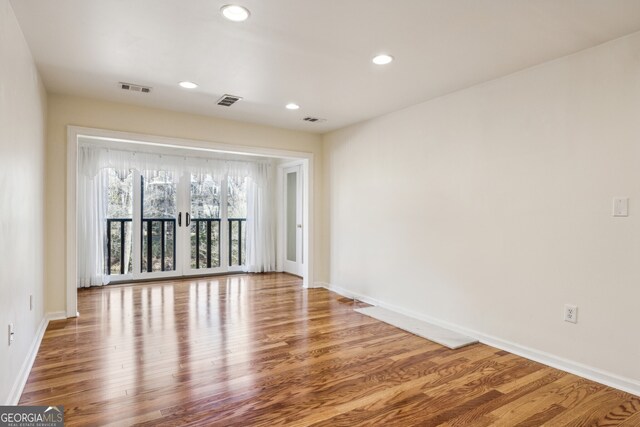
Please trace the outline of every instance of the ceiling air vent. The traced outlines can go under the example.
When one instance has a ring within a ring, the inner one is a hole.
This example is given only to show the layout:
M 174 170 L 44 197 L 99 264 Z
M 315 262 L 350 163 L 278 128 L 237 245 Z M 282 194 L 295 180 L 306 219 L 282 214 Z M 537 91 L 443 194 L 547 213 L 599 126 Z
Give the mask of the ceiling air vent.
M 149 93 L 150 93 L 152 88 L 144 86 L 128 83 L 123 82 L 119 82 L 119 85 L 121 89 L 134 92 Z
M 304 121 L 315 123 L 325 122 L 327 120 L 322 118 L 310 117 L 311 116 L 301 119 Z
M 217 102 L 217 104 L 220 105 L 228 107 L 232 105 L 236 102 L 242 99 L 242 97 L 232 95 L 224 94 Z

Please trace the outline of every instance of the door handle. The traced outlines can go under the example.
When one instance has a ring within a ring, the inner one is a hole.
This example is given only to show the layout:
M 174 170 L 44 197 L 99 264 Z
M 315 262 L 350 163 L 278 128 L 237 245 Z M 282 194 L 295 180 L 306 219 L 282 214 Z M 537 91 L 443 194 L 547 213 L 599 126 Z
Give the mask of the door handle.
M 185 216 L 186 218 L 186 224 L 187 228 L 189 226 L 191 221 L 190 220 L 190 214 L 187 212 Z
M 178 225 L 180 228 L 181 224 L 181 221 L 182 213 L 180 212 L 178 216 Z
M 302 228 L 302 224 L 297 224 L 297 228 Z

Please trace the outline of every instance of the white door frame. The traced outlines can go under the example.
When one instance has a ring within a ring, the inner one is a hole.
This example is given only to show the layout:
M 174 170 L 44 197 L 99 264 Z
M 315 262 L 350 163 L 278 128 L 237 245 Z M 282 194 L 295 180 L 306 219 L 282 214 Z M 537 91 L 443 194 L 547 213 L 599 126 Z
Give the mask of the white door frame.
M 271 157 L 277 157 L 294 160 L 302 163 L 304 189 L 303 194 L 307 195 L 303 205 L 303 221 L 306 225 L 303 230 L 304 253 L 306 254 L 303 273 L 303 287 L 310 287 L 314 282 L 314 233 L 315 225 L 313 213 L 314 209 L 314 195 L 313 191 L 314 161 L 313 153 L 224 143 L 218 142 L 166 137 L 126 132 L 75 126 L 67 126 L 67 165 L 66 212 L 66 314 L 68 318 L 77 316 L 77 181 L 78 137 L 84 137 L 146 145 L 153 145 L 169 148 L 184 148 L 196 151 L 215 152 Z
M 287 260 L 286 255 L 286 230 L 287 212 L 286 175 L 287 171 L 293 168 L 298 168 L 298 174 L 299 195 L 301 198 L 302 214 L 304 210 L 304 202 L 307 197 L 305 190 L 304 166 L 302 162 L 297 161 L 288 162 L 278 165 L 278 184 L 280 187 L 278 201 L 278 249 L 278 264 L 282 267 L 282 271 L 286 271 L 288 266 L 288 270 L 296 270 L 293 274 L 302 275 L 306 258 L 306 254 L 304 246 L 304 231 L 306 227 L 303 214 L 300 220 L 302 227 L 302 236 L 295 236 L 300 238 L 301 245 L 297 248 L 296 261 L 297 266 L 292 269 L 292 262 Z

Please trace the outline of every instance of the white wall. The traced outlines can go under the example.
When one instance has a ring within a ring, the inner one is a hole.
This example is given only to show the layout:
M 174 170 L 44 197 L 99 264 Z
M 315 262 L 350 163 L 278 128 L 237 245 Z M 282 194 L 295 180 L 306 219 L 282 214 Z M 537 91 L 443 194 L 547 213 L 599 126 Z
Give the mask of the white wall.
M 184 139 L 278 149 L 313 153 L 315 168 L 315 199 L 316 215 L 320 215 L 319 207 L 322 194 L 322 153 L 321 136 L 314 134 L 184 113 L 69 96 L 50 94 L 48 100 L 46 200 L 47 207 L 46 228 L 46 240 L 47 312 L 65 310 L 66 292 L 65 252 L 62 243 L 66 238 L 65 226 L 66 220 L 66 182 L 67 126 L 71 125 Z M 315 277 L 326 281 L 326 263 L 322 255 L 320 243 L 323 231 L 317 226 L 315 236 Z
M 324 150 L 327 225 L 330 229 L 330 284 L 400 308 L 496 338 L 495 342 L 532 348 L 534 354 L 563 358 L 625 378 L 640 392 L 640 341 L 636 332 L 640 319 L 640 46 L 640 32 L 628 37 L 326 135 Z M 631 215 L 625 219 L 611 217 L 613 196 L 631 197 Z M 563 323 L 561 316 L 564 303 L 578 304 L 578 324 Z
M 44 139 L 46 96 L 31 55 L 8 1 L 0 0 L 0 404 L 9 403 L 14 396 L 10 395 L 22 370 L 43 319 L 43 271 L 44 159 L 45 150 Z M 14 322 L 16 332 L 14 344 L 8 346 L 8 326 L 9 322 Z M 35 307 L 30 311 L 29 295 L 34 297 Z

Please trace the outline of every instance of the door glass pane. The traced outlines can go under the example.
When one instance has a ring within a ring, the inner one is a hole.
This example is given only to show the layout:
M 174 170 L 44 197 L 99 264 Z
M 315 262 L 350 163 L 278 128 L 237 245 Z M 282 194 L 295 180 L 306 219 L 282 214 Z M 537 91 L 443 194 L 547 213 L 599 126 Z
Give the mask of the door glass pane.
M 296 261 L 297 245 L 296 235 L 297 219 L 297 172 L 287 172 L 286 187 L 286 234 L 287 238 L 286 245 L 287 260 L 294 262 Z
M 133 175 L 131 171 L 123 172 L 110 168 L 104 171 L 107 183 L 107 224 L 106 229 L 107 237 L 106 265 L 107 275 L 131 274 L 132 266 L 132 219 Z
M 246 243 L 246 228 L 247 206 L 247 179 L 243 177 L 229 177 L 227 181 L 228 185 L 227 200 L 229 236 L 229 266 L 245 265 Z
M 191 206 L 190 243 L 191 252 L 190 265 L 191 269 L 199 269 L 220 267 L 220 232 L 221 204 L 220 183 L 209 174 L 191 174 L 190 186 Z
M 172 173 L 164 171 L 148 171 L 142 178 L 142 187 L 141 191 L 142 197 L 142 255 L 141 272 L 170 271 L 175 270 L 175 245 L 177 206 L 177 183 Z

